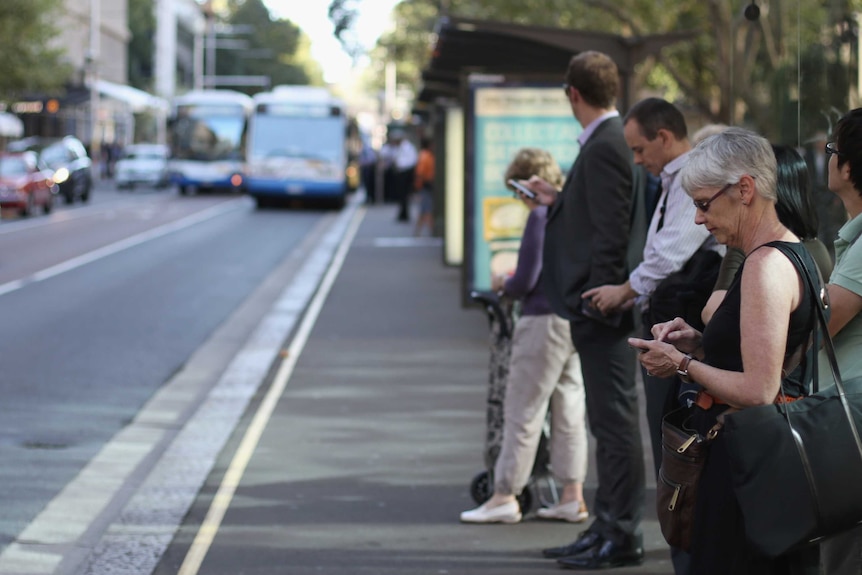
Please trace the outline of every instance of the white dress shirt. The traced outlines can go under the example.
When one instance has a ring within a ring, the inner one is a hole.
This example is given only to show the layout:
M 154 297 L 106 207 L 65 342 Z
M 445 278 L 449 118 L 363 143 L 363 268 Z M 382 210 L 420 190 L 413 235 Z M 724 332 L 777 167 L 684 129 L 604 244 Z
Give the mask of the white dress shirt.
M 679 171 L 688 160 L 688 151 L 667 164 L 661 172 L 662 190 L 657 206 L 650 223 L 645 244 L 643 261 L 630 273 L 629 282 L 632 289 L 639 294 L 636 301 L 643 312 L 648 308 L 649 297 L 661 281 L 681 268 L 701 246 L 723 255 L 726 251 L 703 226 L 695 223 L 696 209 L 691 199 L 682 187 L 677 176 Z

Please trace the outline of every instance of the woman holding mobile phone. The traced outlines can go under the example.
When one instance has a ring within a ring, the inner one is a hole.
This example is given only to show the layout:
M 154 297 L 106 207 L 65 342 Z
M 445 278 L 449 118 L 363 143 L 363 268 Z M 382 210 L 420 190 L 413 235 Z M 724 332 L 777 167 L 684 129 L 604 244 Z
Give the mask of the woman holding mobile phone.
M 518 151 L 506 171 L 504 181 L 514 190 L 519 190 L 519 196 L 530 210 L 519 251 L 517 266 L 512 276 L 500 275 L 493 278 L 491 288 L 522 301 L 522 312 L 514 328 L 509 374 L 504 402 L 503 440 L 493 475 L 494 490 L 491 498 L 478 508 L 461 513 L 460 521 L 470 523 L 517 523 L 523 517 L 516 498 L 526 486 L 534 463 L 546 414 L 551 410 L 550 459 L 555 478 L 563 486 L 559 504 L 538 510 L 537 515 L 542 518 L 575 522 L 585 522 L 589 515 L 583 496 L 583 484 L 587 468 L 587 434 L 585 418 L 585 397 L 579 357 L 571 341 L 568 322 L 553 313 L 540 285 L 545 224 L 548 208 L 531 199 L 517 180 L 526 180 L 535 175 L 556 186 L 562 185 L 563 175 L 558 164 L 547 150 L 525 148 Z

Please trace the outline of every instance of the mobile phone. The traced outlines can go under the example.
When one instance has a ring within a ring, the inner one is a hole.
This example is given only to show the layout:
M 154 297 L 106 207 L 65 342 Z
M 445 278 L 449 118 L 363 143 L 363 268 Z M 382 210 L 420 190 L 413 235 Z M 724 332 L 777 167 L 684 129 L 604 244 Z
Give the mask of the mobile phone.
M 529 199 L 533 200 L 537 197 L 536 193 L 517 181 L 513 179 L 510 179 L 506 182 L 513 187 L 526 197 Z

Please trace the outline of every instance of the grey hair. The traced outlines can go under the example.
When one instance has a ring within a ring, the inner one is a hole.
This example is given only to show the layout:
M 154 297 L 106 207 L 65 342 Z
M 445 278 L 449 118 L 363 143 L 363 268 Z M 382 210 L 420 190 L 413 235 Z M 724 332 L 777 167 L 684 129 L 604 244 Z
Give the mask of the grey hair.
M 777 166 L 774 152 L 768 140 L 753 132 L 742 128 L 732 127 L 704 139 L 691 150 L 687 162 L 680 172 L 681 186 L 691 195 L 694 191 L 704 188 L 718 188 L 728 184 L 737 183 L 741 177 L 747 174 L 755 179 L 757 192 L 761 196 L 773 202 L 777 201 L 776 183 L 777 177 Z

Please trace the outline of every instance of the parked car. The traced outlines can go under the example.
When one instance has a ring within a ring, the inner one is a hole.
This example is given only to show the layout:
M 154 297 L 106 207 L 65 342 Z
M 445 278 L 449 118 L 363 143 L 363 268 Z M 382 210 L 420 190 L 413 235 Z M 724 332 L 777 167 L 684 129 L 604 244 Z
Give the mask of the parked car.
M 21 216 L 28 216 L 33 215 L 37 206 L 41 206 L 44 213 L 48 214 L 52 210 L 54 196 L 56 192 L 56 184 L 53 180 L 53 171 L 41 164 L 36 153 L 31 151 L 16 153 L 0 153 L 0 207 L 18 209 Z
M 93 184 L 92 169 L 92 163 L 83 144 L 73 136 L 67 136 L 60 139 L 53 139 L 33 137 L 9 143 L 7 149 L 11 151 L 36 151 L 40 161 L 55 172 L 53 178 L 58 187 L 58 192 L 64 199 L 67 204 L 71 204 L 78 198 L 85 202 L 89 200 Z
M 130 145 L 125 148 L 121 157 L 117 162 L 115 168 L 115 177 L 116 185 L 120 188 L 132 188 L 137 184 L 145 184 L 160 187 L 167 185 L 168 181 L 168 171 L 167 167 L 169 150 L 167 146 L 156 144 L 148 144 L 143 143 Z

